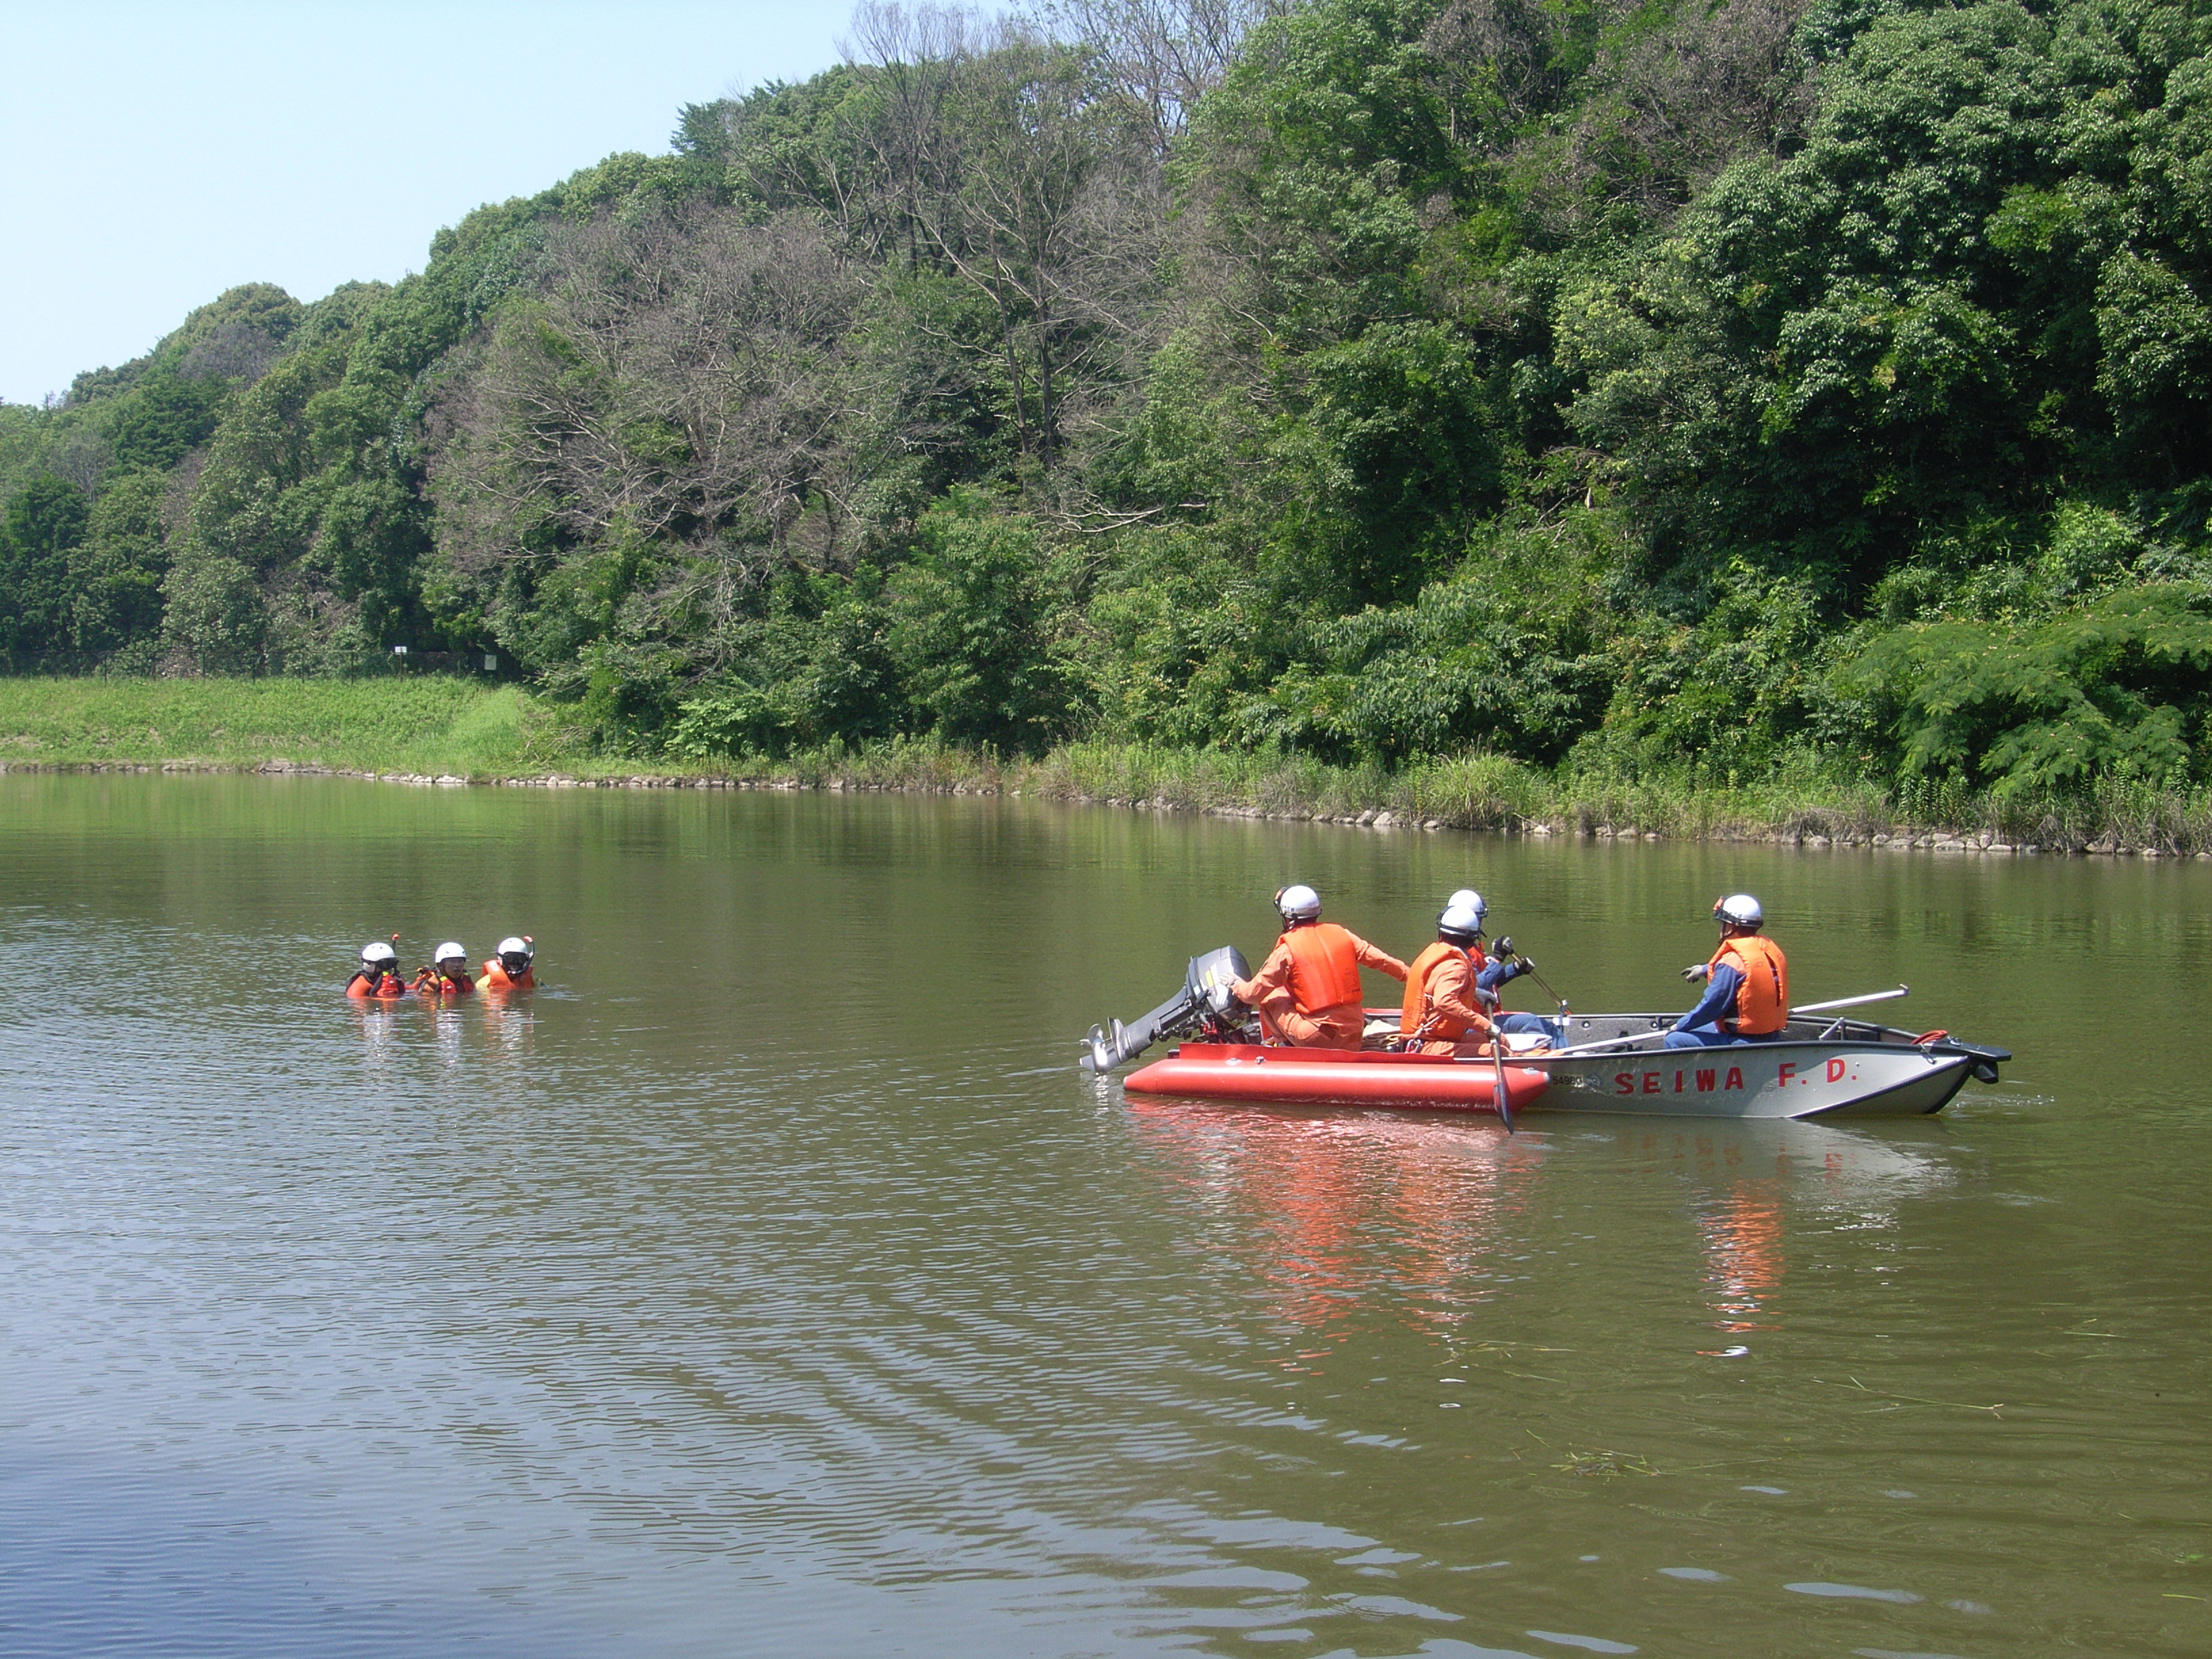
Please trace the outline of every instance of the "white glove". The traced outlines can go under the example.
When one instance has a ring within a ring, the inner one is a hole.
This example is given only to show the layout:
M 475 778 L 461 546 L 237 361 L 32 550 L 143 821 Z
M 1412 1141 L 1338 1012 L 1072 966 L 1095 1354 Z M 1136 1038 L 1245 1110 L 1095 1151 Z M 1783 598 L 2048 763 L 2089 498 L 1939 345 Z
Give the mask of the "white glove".
M 1681 976 L 1688 982 L 1704 982 L 1711 977 L 1711 963 L 1700 963 L 1684 969 Z

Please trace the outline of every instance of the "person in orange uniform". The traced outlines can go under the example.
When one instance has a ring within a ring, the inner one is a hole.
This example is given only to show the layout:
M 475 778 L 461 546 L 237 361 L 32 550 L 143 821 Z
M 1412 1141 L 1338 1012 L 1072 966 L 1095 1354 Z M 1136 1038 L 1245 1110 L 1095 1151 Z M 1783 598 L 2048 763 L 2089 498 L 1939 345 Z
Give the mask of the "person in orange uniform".
M 1295 1046 L 1358 1049 L 1365 1020 L 1358 969 L 1364 966 L 1403 981 L 1408 975 L 1406 964 L 1339 926 L 1320 921 L 1321 902 L 1316 890 L 1301 884 L 1280 890 L 1275 901 L 1285 930 L 1257 973 L 1231 985 L 1236 998 L 1259 1012 L 1263 1032 L 1268 1039 Z
M 365 946 L 361 954 L 361 969 L 348 983 L 345 994 L 353 999 L 392 999 L 404 996 L 408 989 L 399 970 L 396 950 L 391 943 L 377 941 Z
M 1481 893 L 1471 889 L 1456 890 L 1447 902 L 1446 909 L 1466 905 L 1474 914 L 1474 937 L 1466 951 L 1474 975 L 1473 1004 L 1488 1018 L 1496 1030 L 1510 1036 L 1528 1036 L 1553 1045 L 1564 1042 L 1565 1028 L 1558 1022 L 1535 1014 L 1503 1011 L 1501 994 L 1503 985 L 1535 970 L 1534 963 L 1515 952 L 1510 938 L 1498 941 L 1499 955 L 1494 959 L 1486 954 L 1481 942 L 1486 905 Z
M 1737 893 L 1717 900 L 1712 912 L 1721 931 L 1720 945 L 1708 962 L 1682 970 L 1685 979 L 1706 982 L 1707 991 L 1698 1005 L 1679 1020 L 1664 1039 L 1667 1048 L 1715 1047 L 1776 1039 L 1787 1026 L 1790 1009 L 1786 959 L 1779 946 L 1762 934 L 1763 909 L 1756 897 Z
M 1469 1051 L 1492 1038 L 1492 1022 L 1480 1008 L 1476 977 L 1481 917 L 1471 904 L 1454 903 L 1439 916 L 1437 941 L 1425 949 L 1408 967 L 1400 1027 L 1406 1051 L 1440 1055 Z
M 496 956 L 483 963 L 480 983 L 486 991 L 530 988 L 535 985 L 533 974 L 534 943 L 528 936 L 511 936 L 500 941 Z
M 465 948 L 458 942 L 448 941 L 439 947 L 434 958 L 435 967 L 419 969 L 413 988 L 418 994 L 433 994 L 446 996 L 464 995 L 473 992 L 475 986 L 467 971 L 468 959 Z

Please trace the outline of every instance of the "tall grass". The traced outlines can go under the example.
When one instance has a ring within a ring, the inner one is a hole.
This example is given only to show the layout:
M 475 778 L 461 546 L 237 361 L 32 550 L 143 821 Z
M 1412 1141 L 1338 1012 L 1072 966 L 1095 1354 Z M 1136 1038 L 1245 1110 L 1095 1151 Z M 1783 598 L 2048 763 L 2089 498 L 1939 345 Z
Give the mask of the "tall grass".
M 1506 828 L 1530 817 L 1543 806 L 1547 785 L 1542 775 L 1504 757 L 1475 756 L 1428 759 L 1395 772 L 1375 766 L 1339 767 L 1308 757 L 1181 750 L 1097 742 L 1070 744 L 1023 769 L 1019 786 L 1032 793 L 1066 799 L 1139 802 L 1182 811 L 1246 811 L 1273 816 L 1333 818 L 1387 811 L 1398 817 L 1469 828 Z
M 0 679 L 0 765 L 179 764 L 252 769 L 280 762 L 349 771 L 461 775 L 480 781 L 553 775 L 616 781 L 638 776 L 839 789 L 999 793 L 1149 806 L 1159 810 L 1344 820 L 1389 812 L 1397 820 L 1467 829 L 1674 838 L 1824 838 L 1839 842 L 1928 835 L 2044 848 L 2212 852 L 2212 790 L 2108 779 L 2077 793 L 1997 798 L 1952 782 L 1916 781 L 1896 790 L 1826 778 L 1807 765 L 1723 787 L 1698 778 L 1551 773 L 1501 756 L 1474 754 L 1427 758 L 1399 769 L 1329 764 L 1304 755 L 1177 749 L 1097 740 L 1068 744 L 1037 759 L 1009 758 L 910 737 L 854 747 L 838 742 L 794 757 L 691 763 L 602 755 L 572 709 L 510 687 L 438 676 L 394 681 Z

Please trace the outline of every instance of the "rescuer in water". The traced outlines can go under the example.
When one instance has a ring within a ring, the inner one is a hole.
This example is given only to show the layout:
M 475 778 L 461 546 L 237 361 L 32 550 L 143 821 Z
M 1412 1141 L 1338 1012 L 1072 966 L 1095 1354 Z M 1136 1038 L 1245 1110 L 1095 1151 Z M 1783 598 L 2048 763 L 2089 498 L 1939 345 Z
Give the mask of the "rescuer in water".
M 1400 1029 L 1405 1051 L 1447 1055 L 1492 1038 L 1492 1022 L 1478 1003 L 1475 961 L 1480 957 L 1480 909 L 1455 899 L 1438 917 L 1437 941 L 1424 949 L 1407 967 Z
M 481 986 L 487 990 L 531 988 L 535 983 L 532 969 L 534 959 L 534 943 L 528 936 L 511 936 L 501 940 L 495 956 L 482 963 Z
M 401 975 L 393 944 L 377 940 L 363 947 L 361 955 L 361 968 L 348 983 L 345 994 L 354 999 L 390 999 L 404 996 L 408 989 Z
M 1406 964 L 1339 926 L 1320 921 L 1321 900 L 1313 888 L 1298 884 L 1279 890 L 1274 900 L 1285 929 L 1256 975 L 1231 985 L 1234 996 L 1259 1012 L 1265 1036 L 1294 1046 L 1358 1049 L 1365 1024 L 1359 969 L 1363 965 L 1403 981 L 1408 976 Z
M 1790 1007 L 1786 959 L 1779 946 L 1762 934 L 1763 912 L 1758 899 L 1747 894 L 1735 894 L 1717 901 L 1712 913 L 1720 927 L 1720 945 L 1708 962 L 1683 969 L 1685 980 L 1705 981 L 1708 989 L 1698 1006 L 1677 1021 L 1664 1040 L 1666 1048 L 1717 1047 L 1776 1038 L 1787 1026 Z
M 1504 984 L 1535 969 L 1534 962 L 1514 953 L 1510 938 L 1500 941 L 1498 958 L 1489 957 L 1481 944 L 1487 903 L 1477 890 L 1468 889 L 1456 890 L 1447 902 L 1446 910 L 1462 906 L 1473 908 L 1475 919 L 1474 937 L 1466 949 L 1474 975 L 1474 1003 L 1498 1030 L 1509 1035 L 1532 1035 L 1559 1042 L 1562 1034 L 1554 1023 L 1535 1014 L 1501 1012 L 1500 991 Z
M 468 956 L 464 947 L 458 942 L 448 941 L 439 947 L 434 958 L 435 966 L 419 969 L 412 988 L 419 994 L 453 995 L 468 994 L 476 988 L 468 973 Z

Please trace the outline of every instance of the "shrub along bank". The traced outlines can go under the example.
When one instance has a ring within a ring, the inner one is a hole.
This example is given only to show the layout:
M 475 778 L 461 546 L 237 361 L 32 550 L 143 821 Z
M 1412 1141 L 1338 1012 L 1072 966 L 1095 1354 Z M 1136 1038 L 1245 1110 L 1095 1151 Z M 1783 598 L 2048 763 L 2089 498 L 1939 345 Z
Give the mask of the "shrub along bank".
M 1418 760 L 1396 768 L 1349 766 L 1281 750 L 1201 750 L 1107 742 L 1070 743 L 1030 758 L 903 737 L 848 746 L 839 740 L 781 758 L 652 760 L 604 752 L 572 705 L 509 687 L 435 676 L 398 680 L 0 678 L 0 769 L 131 768 L 331 772 L 411 779 L 779 787 L 1004 794 L 1144 809 L 1418 828 L 1670 839 L 1766 839 L 1844 845 L 1912 840 L 2001 850 L 2212 854 L 2212 791 L 2106 780 L 2087 793 L 1994 794 L 1950 785 L 1838 785 L 1812 773 L 1727 787 L 1688 774 L 1614 778 L 1481 753 Z

